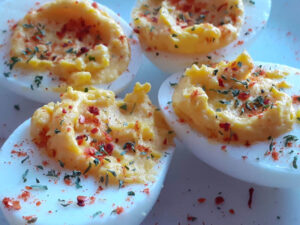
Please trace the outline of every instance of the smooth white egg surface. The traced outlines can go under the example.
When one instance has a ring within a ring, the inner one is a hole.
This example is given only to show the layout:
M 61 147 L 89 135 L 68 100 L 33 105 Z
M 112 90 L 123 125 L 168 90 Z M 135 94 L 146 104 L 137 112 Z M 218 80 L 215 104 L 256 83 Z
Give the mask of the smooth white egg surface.
M 144 52 L 149 59 L 159 68 L 165 72 L 170 74 L 175 73 L 182 70 L 196 62 L 200 64 L 205 63 L 215 63 L 219 62 L 223 60 L 232 60 L 250 45 L 255 39 L 255 38 L 264 27 L 266 24 L 270 15 L 271 5 L 271 0 L 258 1 L 254 1 L 244 0 L 244 21 L 242 26 L 240 30 L 239 37 L 234 41 L 230 44 L 222 48 L 209 53 L 200 55 L 198 54 L 191 55 L 189 54 L 178 54 L 152 50 L 151 51 L 147 50 L 147 46 L 143 46 Z
M 224 173 L 244 181 L 266 186 L 275 187 L 300 187 L 300 180 L 299 153 L 300 155 L 299 141 L 297 141 L 290 147 L 285 147 L 285 136 L 290 135 L 300 138 L 300 123 L 295 123 L 291 131 L 271 140 L 255 143 L 249 146 L 241 145 L 232 145 L 224 143 L 214 142 L 208 139 L 194 130 L 186 123 L 181 121 L 174 112 L 172 105 L 172 98 L 174 90 L 174 86 L 180 79 L 184 72 L 180 72 L 171 76 L 164 82 L 160 88 L 158 98 L 161 109 L 169 125 L 176 133 L 178 137 L 183 143 L 193 154 L 204 162 Z M 267 63 L 256 62 L 255 65 L 262 65 L 262 69 L 276 69 L 290 73 L 283 79 L 293 87 L 283 91 L 292 96 L 300 94 L 299 80 L 300 70 L 286 66 Z M 278 159 L 274 160 L 271 149 L 275 148 L 278 153 Z
M 27 14 L 30 9 L 35 9 L 39 8 L 44 4 L 52 1 L 46 0 L 28 0 L 24 1 L 20 0 L 16 1 L 4 0 L 0 2 L 0 12 L 1 16 L 0 21 L 0 83 L 1 87 L 6 88 L 18 94 L 39 102 L 47 103 L 55 100 L 59 100 L 59 93 L 52 89 L 58 87 L 62 82 L 57 79 L 52 79 L 56 76 L 48 76 L 49 72 L 31 72 L 20 69 L 14 68 L 10 70 L 8 63 L 10 60 L 9 52 L 11 47 L 10 39 L 12 34 L 12 27 Z M 128 39 L 131 51 L 131 58 L 127 70 L 111 83 L 94 85 L 95 88 L 102 88 L 114 91 L 114 92 L 118 93 L 125 89 L 135 77 L 141 63 L 142 57 L 142 52 L 140 48 L 138 40 L 132 35 L 132 30 L 125 20 L 124 20 L 114 12 L 108 8 L 97 3 L 99 9 L 104 11 L 120 25 Z
M 156 181 L 138 185 L 126 185 L 120 188 L 118 187 L 106 186 L 105 182 L 97 181 L 93 177 L 76 176 L 72 171 L 64 169 L 61 165 L 42 154 L 39 151 L 32 142 L 29 134 L 30 124 L 30 120 L 26 120 L 21 126 L 16 129 L 3 146 L 0 152 L 0 178 L 2 181 L 0 187 L 0 196 L 1 202 L 0 207 L 9 223 L 18 225 L 23 224 L 57 225 L 58 224 L 73 225 L 104 224 L 108 225 L 119 224 L 138 225 L 146 216 L 156 201 L 162 187 L 174 151 L 173 147 L 166 151 L 156 166 L 157 172 Z M 68 185 L 64 182 L 64 178 L 67 174 L 71 176 L 71 185 Z M 77 196 L 85 196 L 86 199 L 83 205 L 77 200 Z M 15 207 L 19 210 L 12 209 Z

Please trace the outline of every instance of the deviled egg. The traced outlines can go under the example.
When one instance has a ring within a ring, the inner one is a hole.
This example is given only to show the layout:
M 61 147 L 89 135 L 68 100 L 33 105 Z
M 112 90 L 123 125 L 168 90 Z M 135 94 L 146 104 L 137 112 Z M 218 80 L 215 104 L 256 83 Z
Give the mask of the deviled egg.
M 244 52 L 233 61 L 229 62 L 221 62 L 211 67 L 204 65 L 200 66 L 194 65 L 184 72 L 174 74 L 163 83 L 159 92 L 159 103 L 167 121 L 177 134 L 179 139 L 199 158 L 208 164 L 227 174 L 246 181 L 268 186 L 283 187 L 300 186 L 298 164 L 298 156 L 300 152 L 298 140 L 300 133 L 299 124 L 300 114 L 299 99 L 300 91 L 298 82 L 300 71 L 286 66 L 259 62 L 254 63 L 248 54 Z
M 271 1 L 225 0 L 210 1 L 204 0 L 140 0 L 133 11 L 132 16 L 134 27 L 134 31 L 139 35 L 139 39 L 148 58 L 157 66 L 161 69 L 169 73 L 174 73 L 184 69 L 195 62 L 209 64 L 215 63 L 225 59 L 231 60 L 242 52 L 250 42 L 265 25 L 269 17 L 271 5 Z
M 96 88 L 102 88 L 120 92 L 131 82 L 138 70 L 142 54 L 138 42 L 132 35 L 132 30 L 126 22 L 108 8 L 97 3 L 87 0 L 58 0 L 52 1 L 44 0 L 40 1 L 31 0 L 19 2 L 1 1 L 0 6 L 0 12 L 2 16 L 0 22 L 0 57 L 2 66 L 0 68 L 0 82 L 2 86 L 27 97 L 42 102 L 48 102 L 59 98 L 60 93 L 64 93 L 69 85 L 77 90 L 85 91 Z
M 140 224 L 155 202 L 163 185 L 164 179 L 174 150 L 173 143 L 174 134 L 168 127 L 161 113 L 151 103 L 147 95 L 150 88 L 149 84 L 142 85 L 137 83 L 133 92 L 125 96 L 124 100 L 116 100 L 113 92 L 105 90 L 91 90 L 86 93 L 69 89 L 62 97 L 62 101 L 56 104 L 50 103 L 42 107 L 35 112 L 32 118 L 23 123 L 7 140 L 0 152 L 0 178 L 6 181 L 0 188 L 0 206 L 6 218 L 10 224 L 67 224 L 71 225 L 98 224 Z

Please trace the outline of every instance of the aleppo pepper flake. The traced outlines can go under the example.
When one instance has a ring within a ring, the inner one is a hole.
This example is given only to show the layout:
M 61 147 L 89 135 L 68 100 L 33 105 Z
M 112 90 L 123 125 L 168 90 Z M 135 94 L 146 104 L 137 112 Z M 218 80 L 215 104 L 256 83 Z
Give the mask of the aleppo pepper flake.
M 206 198 L 199 198 L 197 201 L 200 203 L 202 203 L 206 202 Z
M 221 128 L 225 130 L 225 131 L 229 131 L 231 125 L 229 124 L 231 123 L 220 123 L 219 126 Z
M 229 213 L 233 215 L 235 214 L 235 213 L 234 209 L 229 209 Z
M 299 104 L 300 102 L 300 95 L 293 95 L 292 97 L 294 105 L 295 104 Z
M 225 87 L 222 79 L 220 78 L 218 78 L 218 82 L 220 87 Z
M 215 198 L 215 203 L 216 205 L 220 205 L 220 204 L 224 203 L 225 200 L 224 199 L 222 196 L 219 196 Z
M 85 196 L 77 196 L 77 205 L 81 207 L 84 207 L 85 205 L 85 201 L 86 203 L 87 197 Z
M 15 201 L 14 199 L 11 199 L 7 197 L 5 197 L 2 201 L 3 205 L 8 209 L 19 210 L 21 209 L 21 206 L 19 201 Z
M 245 92 L 241 92 L 240 94 L 239 92 L 238 99 L 243 101 L 247 100 L 250 96 L 250 93 Z
M 123 207 L 119 207 L 119 205 L 116 209 L 116 213 L 119 215 L 124 212 L 124 208 Z
M 98 108 L 94 106 L 90 106 L 89 108 L 88 106 L 88 110 L 91 114 L 95 115 L 99 115 L 99 109 Z
M 188 215 L 187 214 L 187 219 L 188 221 L 192 221 L 192 222 L 197 220 L 197 217 L 192 216 Z

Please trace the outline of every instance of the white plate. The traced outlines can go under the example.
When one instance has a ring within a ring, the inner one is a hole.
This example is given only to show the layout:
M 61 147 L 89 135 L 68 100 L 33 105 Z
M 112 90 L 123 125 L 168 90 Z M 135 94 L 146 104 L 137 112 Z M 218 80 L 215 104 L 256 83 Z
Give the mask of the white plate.
M 240 181 L 223 174 L 205 165 L 182 146 L 179 143 L 167 176 L 164 188 L 161 193 L 159 200 L 147 218 L 143 221 L 142 225 L 170 225 L 179 224 L 184 225 L 188 224 L 193 225 L 259 225 L 300 225 L 299 207 L 300 197 L 300 190 L 266 188 Z M 300 23 L 299 16 L 300 0 L 273 0 L 271 16 L 266 27 L 248 50 L 255 61 L 275 62 L 293 67 L 300 68 Z M 32 114 L 40 104 L 33 102 L 1 89 L 0 94 L 0 100 L 2 104 L 0 108 L 0 139 L 2 143 L 17 126 Z M 161 84 L 166 78 L 165 74 L 157 69 L 145 57 L 135 81 L 145 82 L 149 81 L 152 85 L 151 98 L 157 105 L 157 92 Z M 126 0 L 126 4 L 120 0 L 102 0 L 101 3 L 120 13 L 127 22 L 130 18 L 130 12 L 136 0 Z M 226 202 L 218 207 L 213 201 L 220 191 Z M 254 187 L 252 209 L 248 208 L 249 187 Z M 187 214 L 197 217 L 197 221 L 187 221 Z M 196 199 L 203 197 L 207 199 L 205 203 L 199 204 Z M 0 225 L 7 225 L 3 218 L 0 214 Z M 232 215 L 227 211 L 234 208 L 236 214 Z M 14 109 L 15 104 L 20 105 L 20 112 Z M 132 90 L 133 84 L 127 90 Z

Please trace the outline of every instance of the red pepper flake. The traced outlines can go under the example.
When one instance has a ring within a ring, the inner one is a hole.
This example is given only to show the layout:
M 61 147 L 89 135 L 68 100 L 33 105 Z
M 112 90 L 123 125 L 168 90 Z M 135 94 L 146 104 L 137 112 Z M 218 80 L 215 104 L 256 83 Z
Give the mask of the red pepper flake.
M 238 41 L 237 45 L 243 45 L 244 43 L 244 41 Z
M 96 116 L 99 115 L 99 109 L 98 108 L 94 106 L 90 106 L 89 108 L 88 106 L 88 111 L 92 114 Z
M 93 128 L 91 131 L 92 134 L 94 134 L 98 132 L 98 128 Z
M 119 215 L 124 212 L 124 208 L 123 207 L 119 207 L 119 205 L 116 209 L 116 213 Z
M 253 197 L 254 189 L 252 186 L 249 190 L 249 195 L 248 206 L 251 210 L 252 206 L 252 201 Z
M 197 220 L 197 217 L 192 216 L 188 215 L 187 214 L 187 219 L 188 221 L 192 221 L 192 222 Z
M 11 154 L 15 154 L 19 157 L 22 157 L 27 156 L 27 153 L 25 152 L 13 150 L 12 149 Z
M 300 95 L 293 95 L 292 97 L 294 105 L 295 104 L 299 104 L 300 102 Z
M 98 194 L 103 190 L 102 186 L 99 186 L 96 191 L 96 194 Z
M 231 125 L 229 124 L 231 123 L 220 123 L 219 126 L 221 128 L 225 130 L 225 131 L 229 131 Z
M 229 213 L 233 215 L 235 214 L 235 213 L 234 209 L 229 209 Z
M 246 156 L 242 156 L 242 159 L 245 160 L 249 157 Z
M 167 145 L 167 138 L 165 138 L 163 142 L 164 145 Z
M 221 150 L 226 152 L 227 148 L 226 150 L 227 146 L 226 145 L 222 145 L 224 146 L 221 146 Z
M 67 178 L 65 178 L 64 181 L 65 184 L 69 186 L 71 185 L 71 179 Z
M 41 204 L 41 202 L 39 200 L 37 203 L 36 201 L 36 206 L 40 206 Z
M 86 148 L 84 150 L 85 155 L 90 156 L 94 156 L 96 151 L 94 148 L 90 147 Z
M 35 223 L 37 221 L 37 217 L 35 216 L 23 216 L 22 218 L 26 220 L 28 224 Z
M 93 196 L 92 197 L 91 195 L 89 204 L 91 205 L 95 203 L 96 198 Z
M 239 92 L 238 99 L 243 101 L 247 100 L 250 96 L 250 93 L 242 92 L 240 94 Z
M 85 205 L 85 201 L 86 203 L 87 197 L 85 196 L 77 196 L 77 205 L 81 207 L 84 207 Z
M 26 191 L 23 191 L 21 195 L 18 196 L 19 199 L 22 199 L 26 202 L 30 196 L 30 192 Z
M 220 204 L 224 203 L 224 198 L 221 196 L 219 196 L 215 198 L 215 203 L 216 205 L 220 205 Z
M 110 143 L 107 143 L 104 148 L 105 148 L 105 150 L 109 155 L 113 155 L 112 154 L 114 148 L 114 145 Z
M 133 31 L 138 34 L 140 33 L 139 29 L 135 28 L 134 27 Z
M 14 199 L 11 199 L 7 197 L 5 197 L 2 201 L 3 205 L 8 209 L 19 210 L 21 209 L 21 206 L 19 201 L 15 201 Z
M 206 202 L 206 198 L 199 198 L 197 201 L 200 203 L 202 203 Z
M 148 195 L 150 194 L 150 192 L 149 188 L 146 188 L 142 191 Z
M 92 6 L 97 9 L 98 7 L 98 5 L 95 1 L 94 3 L 93 1 Z
M 218 77 L 218 82 L 220 87 L 225 87 L 223 81 L 223 79 L 219 78 Z
M 69 105 L 68 108 L 71 109 L 74 107 L 71 105 Z
M 65 115 L 67 112 L 64 108 L 62 111 Z
M 86 139 L 87 136 L 84 134 L 85 135 L 81 135 L 76 137 L 77 143 L 79 145 L 81 145 L 83 143 L 84 139 Z
M 246 148 L 247 147 L 251 146 L 251 143 L 247 140 L 245 144 Z
M 227 7 L 228 3 L 225 3 L 221 5 L 217 8 L 217 10 L 219 13 L 222 9 Z
M 178 120 L 178 122 L 183 123 L 185 122 L 185 120 L 181 118 Z
M 272 153 L 272 157 L 274 161 L 277 161 L 279 158 L 279 153 L 277 151 L 273 151 Z
M 198 94 L 198 90 L 194 90 L 191 95 L 191 98 L 193 98 L 197 96 Z

